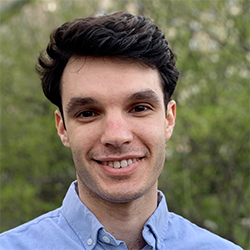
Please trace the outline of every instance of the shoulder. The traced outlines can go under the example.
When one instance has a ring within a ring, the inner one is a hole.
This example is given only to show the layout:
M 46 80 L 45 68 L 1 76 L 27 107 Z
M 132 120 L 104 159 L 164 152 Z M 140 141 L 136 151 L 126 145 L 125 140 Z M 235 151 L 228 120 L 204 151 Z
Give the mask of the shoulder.
M 10 230 L 0 234 L 0 250 L 5 249 L 31 249 L 34 247 L 36 247 L 32 249 L 37 249 L 37 245 L 40 239 L 44 238 L 44 236 L 49 237 L 53 230 L 57 227 L 63 222 L 63 217 L 60 211 L 60 207 L 59 209 L 54 210 L 38 217 L 28 222 Z
M 168 224 L 167 228 L 166 241 L 171 241 L 175 246 L 176 244 L 176 249 L 190 249 L 194 250 L 195 249 L 200 250 L 204 249 L 205 250 L 241 250 L 241 248 L 233 243 L 209 231 L 198 226 L 186 219 L 181 216 L 177 215 L 174 213 L 169 212 L 169 217 Z

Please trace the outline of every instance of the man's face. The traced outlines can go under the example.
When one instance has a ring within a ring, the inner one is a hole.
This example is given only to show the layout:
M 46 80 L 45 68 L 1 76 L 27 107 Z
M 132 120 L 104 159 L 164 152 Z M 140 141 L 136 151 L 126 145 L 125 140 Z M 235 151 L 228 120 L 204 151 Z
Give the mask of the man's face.
M 170 101 L 168 105 L 167 118 L 165 112 L 163 94 L 160 84 L 160 78 L 157 71 L 139 63 L 132 61 L 102 58 L 80 57 L 69 60 L 62 77 L 62 105 L 64 112 L 65 128 L 60 112 L 56 111 L 56 122 L 58 133 L 64 145 L 71 148 L 79 185 L 83 192 L 114 202 L 124 202 L 133 200 L 157 188 L 157 181 L 163 167 L 165 158 L 165 142 L 171 136 L 175 120 L 175 101 Z

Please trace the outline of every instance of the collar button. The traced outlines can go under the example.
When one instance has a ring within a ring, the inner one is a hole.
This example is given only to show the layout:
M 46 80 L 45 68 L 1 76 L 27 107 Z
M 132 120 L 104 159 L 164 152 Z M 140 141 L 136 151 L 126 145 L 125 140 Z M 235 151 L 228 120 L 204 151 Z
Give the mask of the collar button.
M 102 238 L 105 243 L 110 243 L 110 238 L 107 236 L 103 236 L 103 238 Z
M 92 245 L 93 241 L 90 237 L 87 241 L 87 243 L 89 246 Z

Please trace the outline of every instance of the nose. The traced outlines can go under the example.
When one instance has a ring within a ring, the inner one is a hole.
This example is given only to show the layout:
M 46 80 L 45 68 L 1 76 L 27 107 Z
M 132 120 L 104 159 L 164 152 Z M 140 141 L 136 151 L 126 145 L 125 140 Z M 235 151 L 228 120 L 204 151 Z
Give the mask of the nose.
M 113 113 L 106 117 L 105 121 L 102 125 L 102 130 L 101 143 L 106 146 L 120 147 L 124 144 L 127 144 L 133 140 L 133 136 L 130 125 L 129 125 L 128 121 L 124 115 L 120 114 L 115 114 Z

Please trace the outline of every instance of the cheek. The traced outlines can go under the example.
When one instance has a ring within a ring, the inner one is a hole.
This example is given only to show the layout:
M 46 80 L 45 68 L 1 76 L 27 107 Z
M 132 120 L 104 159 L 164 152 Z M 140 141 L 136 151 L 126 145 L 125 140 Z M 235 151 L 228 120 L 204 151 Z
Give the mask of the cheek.
M 165 135 L 165 128 L 162 122 L 161 125 L 155 123 L 147 124 L 147 125 L 143 131 L 142 130 L 142 129 L 138 131 L 139 137 L 142 144 L 147 147 L 154 162 L 155 168 L 159 170 L 159 169 L 163 167 L 165 160 L 165 148 L 166 144 Z
M 158 124 L 157 122 L 146 123 L 145 122 L 146 126 L 144 124 L 144 137 L 149 139 L 147 140 L 150 141 L 151 141 L 153 145 L 155 144 L 162 143 L 162 141 L 165 145 L 166 125 L 166 123 L 162 121 L 161 123 L 160 120 Z M 141 131 L 142 133 L 142 130 Z
M 70 143 L 72 149 L 81 148 L 87 148 L 97 140 L 98 136 L 98 129 L 94 129 L 94 127 L 88 126 L 79 126 L 74 128 L 72 128 L 68 130 L 73 132 L 69 133 L 71 132 L 68 132 L 68 135 Z

